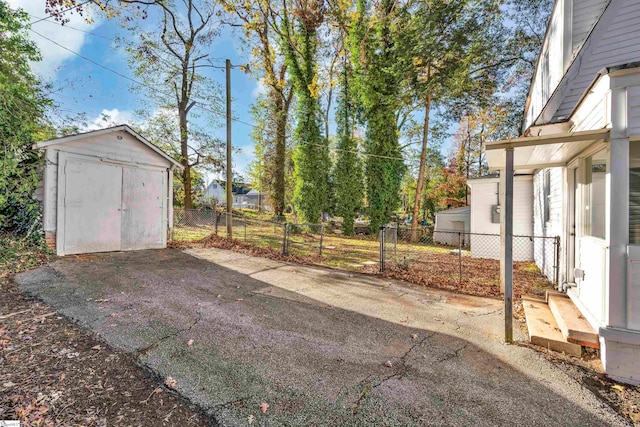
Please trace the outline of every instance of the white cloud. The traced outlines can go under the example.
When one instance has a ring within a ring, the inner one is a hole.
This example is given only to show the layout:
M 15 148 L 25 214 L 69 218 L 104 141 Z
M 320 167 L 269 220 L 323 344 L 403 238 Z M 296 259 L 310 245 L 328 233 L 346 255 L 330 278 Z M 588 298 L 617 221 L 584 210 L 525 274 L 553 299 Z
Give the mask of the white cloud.
M 104 108 L 99 115 L 89 122 L 86 128 L 87 131 L 96 130 L 115 126 L 125 124 L 130 124 L 134 123 L 134 113 L 130 111 L 121 111 L 116 108 L 109 110 Z
M 255 100 L 256 99 L 261 95 L 266 95 L 267 93 L 267 88 L 265 84 L 263 83 L 262 79 L 261 79 L 257 81 L 256 85 L 252 91 L 252 96 Z
M 31 37 L 40 49 L 43 59 L 39 62 L 33 64 L 34 71 L 43 77 L 51 79 L 64 61 L 74 56 L 74 54 L 31 32 Z M 32 25 L 33 30 L 76 52 L 80 51 L 90 35 L 70 28 L 65 28 L 56 23 L 52 17 L 45 21 L 37 22 Z M 31 22 L 36 21 L 47 16 L 45 12 L 45 0 L 9 0 L 10 7 L 14 9 L 19 8 L 30 14 Z M 76 14 L 68 15 L 70 19 L 67 25 L 86 31 L 93 29 L 99 25 L 97 21 L 91 24 L 87 23 L 85 19 Z

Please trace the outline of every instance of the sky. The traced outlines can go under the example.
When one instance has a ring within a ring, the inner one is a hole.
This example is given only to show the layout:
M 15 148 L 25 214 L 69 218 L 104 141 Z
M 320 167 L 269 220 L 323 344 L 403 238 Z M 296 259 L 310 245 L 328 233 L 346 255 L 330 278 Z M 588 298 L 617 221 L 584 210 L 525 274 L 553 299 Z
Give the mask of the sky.
M 133 113 L 142 107 L 139 93 L 132 90 L 133 83 L 111 71 L 102 68 L 95 63 L 135 79 L 128 67 L 126 53 L 114 46 L 113 38 L 117 36 L 130 37 L 128 33 L 119 27 L 117 21 L 104 19 L 95 14 L 91 23 L 76 15 L 69 15 L 70 21 L 63 27 L 51 18 L 36 22 L 45 17 L 45 0 L 9 0 L 10 8 L 21 8 L 31 15 L 32 31 L 30 35 L 41 51 L 42 61 L 33 64 L 33 69 L 43 80 L 54 82 L 55 93 L 51 96 L 58 103 L 63 114 L 86 113 L 87 130 L 134 122 L 140 119 Z M 250 107 L 262 90 L 255 78 L 235 68 L 231 74 L 234 118 L 240 121 L 251 123 Z M 228 58 L 235 66 L 249 62 L 240 45 L 241 34 L 234 34 L 227 28 L 223 28 L 221 34 L 210 47 L 210 55 L 224 66 L 224 60 Z M 233 156 L 233 169 L 246 177 L 249 164 L 253 157 L 253 145 L 250 139 L 251 127 L 235 121 L 232 126 Z M 225 141 L 224 117 L 217 117 L 219 125 L 213 131 L 214 135 Z M 224 70 L 211 70 L 211 75 L 224 89 L 225 79 Z M 109 116 L 109 122 L 102 119 L 103 115 Z M 150 18 L 144 25 L 153 25 Z M 224 111 L 225 106 L 221 105 L 219 110 Z M 208 175 L 207 182 L 214 177 Z

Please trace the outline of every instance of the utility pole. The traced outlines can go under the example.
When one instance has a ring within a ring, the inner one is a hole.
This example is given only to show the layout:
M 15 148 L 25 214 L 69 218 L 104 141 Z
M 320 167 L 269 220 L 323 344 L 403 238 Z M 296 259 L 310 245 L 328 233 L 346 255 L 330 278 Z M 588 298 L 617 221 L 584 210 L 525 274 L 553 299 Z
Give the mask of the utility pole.
M 231 63 L 229 59 L 226 59 L 225 65 L 226 73 L 226 127 L 227 131 L 226 152 L 226 198 L 227 216 L 226 220 L 227 228 L 227 238 L 232 238 L 232 206 L 233 202 L 232 189 L 232 131 L 231 94 L 231 78 L 230 74 L 231 68 Z

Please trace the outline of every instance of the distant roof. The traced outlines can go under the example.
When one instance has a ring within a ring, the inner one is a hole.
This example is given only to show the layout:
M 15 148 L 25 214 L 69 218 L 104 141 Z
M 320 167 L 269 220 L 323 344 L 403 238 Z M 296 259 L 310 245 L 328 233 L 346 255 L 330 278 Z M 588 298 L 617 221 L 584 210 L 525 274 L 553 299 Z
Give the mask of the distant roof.
M 35 147 L 40 148 L 45 148 L 50 146 L 69 142 L 81 139 L 87 136 L 97 136 L 122 131 L 127 132 L 143 144 L 147 146 L 162 157 L 166 159 L 176 167 L 181 169 L 185 168 L 179 162 L 132 129 L 131 127 L 125 124 L 108 128 L 75 134 L 39 142 L 35 144 Z
M 436 215 L 447 214 L 463 214 L 469 212 L 470 212 L 470 206 L 462 206 L 464 207 L 455 208 L 436 212 Z
M 232 193 L 238 195 L 244 195 L 250 192 L 252 187 L 248 184 L 244 183 L 233 183 L 232 186 Z M 213 180 L 219 183 L 222 187 L 226 189 L 226 181 L 222 180 Z

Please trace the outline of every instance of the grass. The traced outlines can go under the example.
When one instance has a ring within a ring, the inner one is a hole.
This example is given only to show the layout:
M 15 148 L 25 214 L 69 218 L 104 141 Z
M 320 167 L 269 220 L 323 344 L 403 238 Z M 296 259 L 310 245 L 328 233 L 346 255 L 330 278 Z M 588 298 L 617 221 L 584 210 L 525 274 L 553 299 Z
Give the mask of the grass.
M 461 258 L 449 247 L 437 244 L 413 243 L 400 240 L 395 246 L 389 242 L 386 251 L 386 267 L 385 275 L 414 283 L 457 291 L 475 295 L 500 296 L 500 264 L 498 260 L 473 258 L 468 251 L 463 253 Z M 332 234 L 321 235 L 319 226 L 295 225 L 288 229 L 288 253 L 295 261 L 360 272 L 379 273 L 379 242 L 377 236 L 358 235 L 350 237 Z M 244 216 L 233 218 L 233 239 L 243 246 L 244 251 L 251 247 L 266 249 L 266 252 L 257 252 L 258 256 L 271 256 L 282 253 L 284 234 L 284 224 L 265 221 L 259 218 L 266 216 L 255 211 L 243 212 Z M 543 276 L 534 262 L 518 262 L 514 264 L 515 296 L 527 294 L 540 295 L 552 287 L 549 280 Z M 219 224 L 217 230 L 213 223 L 196 227 L 177 227 L 174 231 L 174 239 L 178 241 L 198 241 L 214 234 L 218 238 L 227 239 L 226 224 Z M 228 246 L 233 249 L 238 247 Z

